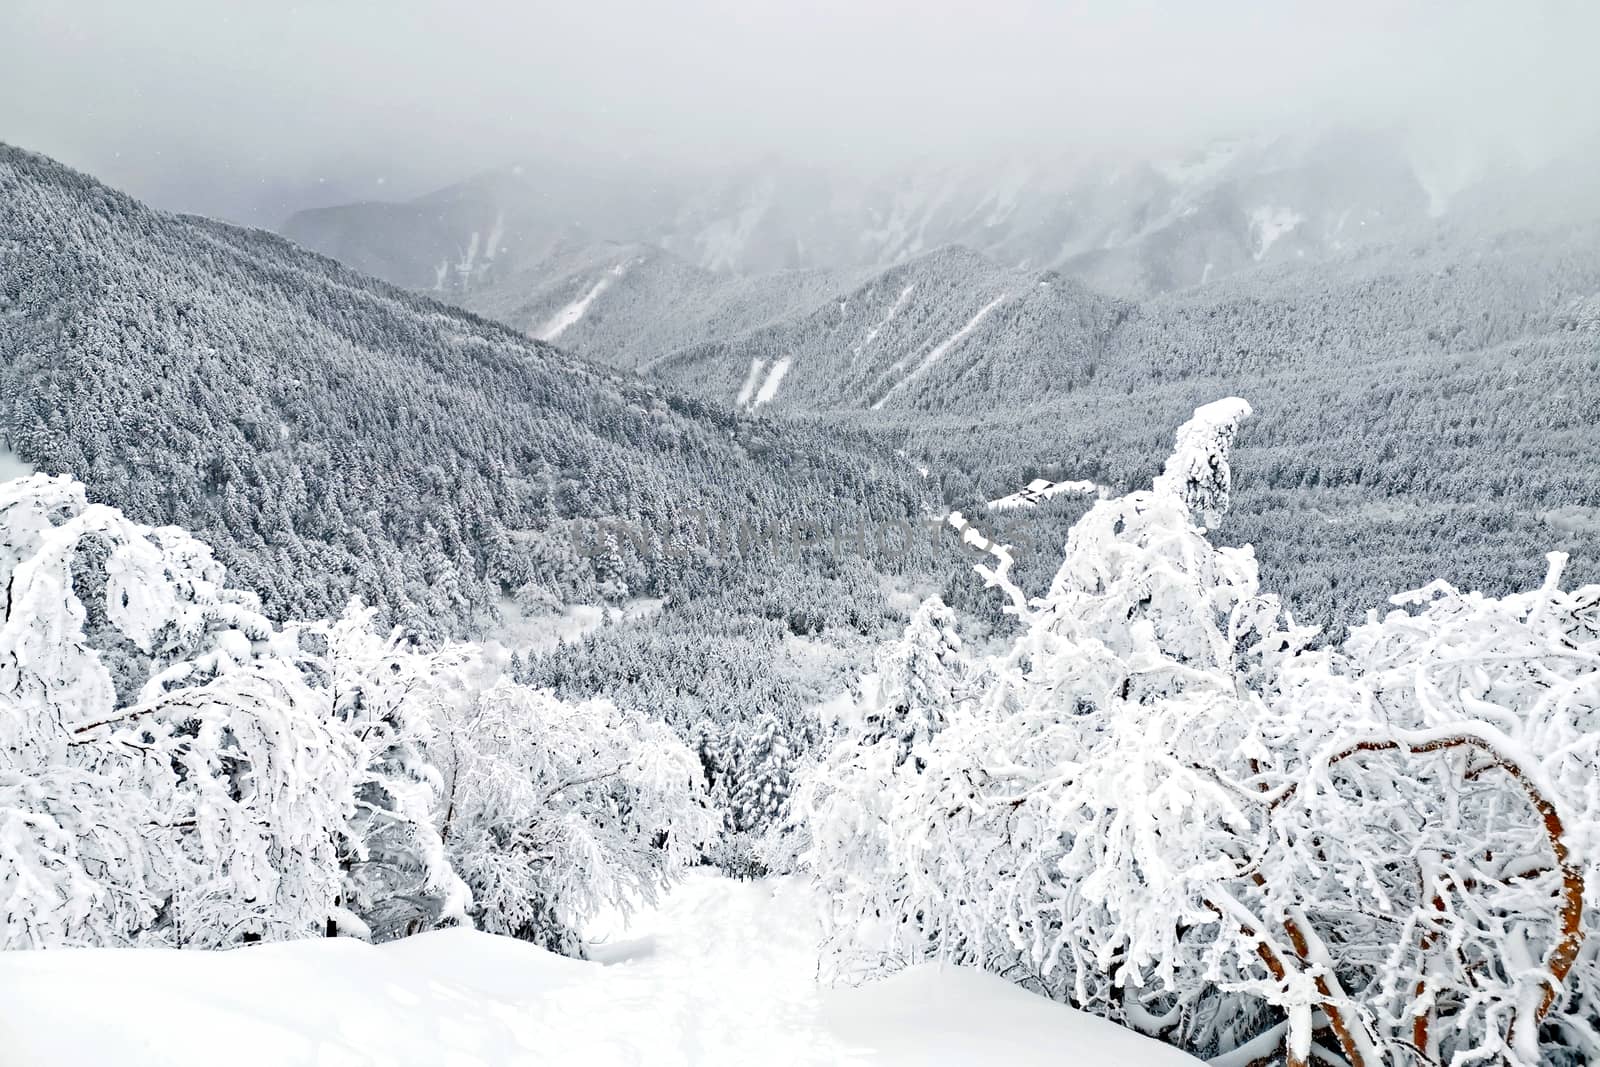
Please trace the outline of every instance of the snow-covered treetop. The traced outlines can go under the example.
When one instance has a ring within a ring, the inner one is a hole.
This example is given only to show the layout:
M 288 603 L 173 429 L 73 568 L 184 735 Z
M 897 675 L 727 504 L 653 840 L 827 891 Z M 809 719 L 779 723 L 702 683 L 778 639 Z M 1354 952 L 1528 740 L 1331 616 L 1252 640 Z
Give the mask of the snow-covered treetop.
M 1192 418 L 1178 429 L 1175 449 L 1153 486 L 1156 493 L 1177 495 L 1192 512 L 1202 516 L 1204 525 L 1214 525 L 1229 508 L 1231 485 L 1230 452 L 1234 438 L 1243 420 L 1252 414 L 1251 405 L 1241 398 L 1230 397 L 1197 407 Z

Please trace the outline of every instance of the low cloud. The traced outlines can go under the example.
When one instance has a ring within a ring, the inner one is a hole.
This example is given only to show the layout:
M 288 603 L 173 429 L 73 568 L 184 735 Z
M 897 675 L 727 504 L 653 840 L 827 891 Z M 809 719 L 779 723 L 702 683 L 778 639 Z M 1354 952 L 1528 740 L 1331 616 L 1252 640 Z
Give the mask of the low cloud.
M 1434 151 L 1533 162 L 1597 136 L 1600 67 L 1589 53 L 1600 36 L 1600 5 L 1582 2 L 1506 3 L 1349 0 L 1339 3 L 891 0 L 720 0 L 452 3 L 436 0 L 337 0 L 288 8 L 191 0 L 11 0 L 0 13 L 0 138 L 58 156 L 162 205 L 273 225 L 290 209 L 345 199 L 412 195 L 482 169 L 557 155 L 584 163 L 686 173 L 776 155 L 833 167 L 881 167 L 914 158 L 968 159 L 1000 154 L 1179 148 L 1207 136 L 1339 121 L 1398 126 Z

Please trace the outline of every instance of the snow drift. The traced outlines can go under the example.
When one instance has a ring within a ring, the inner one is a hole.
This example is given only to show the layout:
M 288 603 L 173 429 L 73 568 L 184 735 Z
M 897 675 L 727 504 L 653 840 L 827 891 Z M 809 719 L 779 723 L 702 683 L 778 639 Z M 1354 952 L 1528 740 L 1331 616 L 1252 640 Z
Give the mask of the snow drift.
M 1116 1063 L 1131 1067 L 1193 1064 L 1185 1054 L 974 971 L 925 965 L 871 986 L 819 994 L 805 960 L 815 957 L 814 924 L 802 920 L 812 901 L 791 882 L 742 884 L 710 876 L 691 879 L 655 918 L 652 937 L 634 940 L 614 965 L 572 960 L 517 940 L 461 929 L 432 932 L 378 947 L 350 939 L 317 939 L 225 951 L 66 949 L 0 953 L 0 1041 L 4 1062 L 41 1067 L 114 1063 L 124 1067 L 268 1067 L 388 1065 L 513 1067 L 536 1064 L 972 1064 L 1000 1054 L 1009 1064 Z

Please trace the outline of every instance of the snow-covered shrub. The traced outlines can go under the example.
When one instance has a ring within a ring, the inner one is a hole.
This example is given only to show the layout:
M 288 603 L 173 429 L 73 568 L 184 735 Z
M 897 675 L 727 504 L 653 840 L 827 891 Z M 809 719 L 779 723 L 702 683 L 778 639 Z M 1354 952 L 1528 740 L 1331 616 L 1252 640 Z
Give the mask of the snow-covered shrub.
M 1366 718 L 1352 722 L 1314 762 L 1291 799 L 1319 836 L 1282 856 L 1286 875 L 1327 901 L 1352 903 L 1363 896 L 1385 901 L 1382 915 L 1402 936 L 1385 938 L 1376 924 L 1332 908 L 1327 924 L 1352 950 L 1376 1029 L 1419 1045 L 1430 1057 L 1448 1062 L 1455 1056 L 1539 1063 L 1542 1019 L 1546 1061 L 1564 1047 L 1576 1063 L 1600 1057 L 1600 978 L 1591 934 L 1597 929 L 1593 887 L 1600 884 L 1600 587 L 1560 589 L 1565 556 L 1553 552 L 1546 580 L 1539 589 L 1498 599 L 1459 591 L 1443 582 L 1393 598 L 1400 608 L 1353 630 L 1343 648 L 1359 681 Z M 1381 818 L 1385 833 L 1351 832 Z
M 331 720 L 347 737 L 355 752 L 354 805 L 349 834 L 339 843 L 343 879 L 336 930 L 383 941 L 445 924 L 466 923 L 470 892 L 450 864 L 437 828 L 443 783 L 430 751 L 441 716 L 466 685 L 471 654 L 460 645 L 429 652 L 418 648 L 397 629 L 381 638 L 372 627 L 377 612 L 356 600 L 336 622 L 304 625 L 298 629 L 299 644 L 316 653 L 310 661 L 326 693 Z
M 472 889 L 472 915 L 482 929 L 537 941 L 561 952 L 576 953 L 578 926 L 603 905 L 622 907 L 653 902 L 660 890 L 698 858 L 700 846 L 714 835 L 721 819 L 706 797 L 699 758 L 664 724 L 622 711 L 606 700 L 566 703 L 543 691 L 502 682 L 450 704 L 440 721 L 432 752 L 443 779 L 443 805 L 439 833 L 454 869 Z
M 882 967 L 933 954 L 983 965 L 1212 1057 L 1243 1063 L 1281 1051 L 1291 1063 L 1308 1063 L 1317 1025 L 1350 1064 L 1496 1060 L 1523 1064 L 1593 1055 L 1596 980 L 1583 887 L 1595 884 L 1600 643 L 1596 641 L 1597 588 L 1561 593 L 1555 575 L 1538 592 L 1496 600 L 1432 586 L 1353 634 L 1343 652 L 1317 646 L 1259 586 L 1252 551 L 1211 546 L 1199 521 L 1214 522 L 1229 501 L 1228 447 L 1249 406 L 1235 399 L 1199 408 L 1153 489 L 1098 503 L 1071 531 L 1064 562 L 1045 596 L 1030 600 L 1008 579 L 1007 557 L 981 573 L 1005 593 L 1023 628 L 1010 649 L 978 667 L 934 734 L 912 745 L 913 761 L 869 731 L 846 737 L 803 787 L 798 808 L 815 870 L 841 901 L 837 942 L 846 976 L 875 948 Z
M 909 879 L 901 876 L 889 859 L 896 847 L 891 838 L 904 811 L 924 808 L 931 802 L 921 791 L 932 738 L 949 725 L 967 672 L 953 613 L 938 597 L 931 597 L 917 607 L 900 638 L 881 647 L 849 718 L 840 724 L 833 744 L 818 764 L 802 773 L 785 829 L 792 839 L 789 847 L 826 887 L 834 955 L 831 970 L 842 981 L 875 971 L 874 955 L 892 955 L 898 962 L 913 962 L 930 952 L 929 936 L 915 924 L 890 918 L 910 911 L 904 897 Z
M 83 488 L 68 479 L 33 476 L 0 485 L 0 610 L 0 913 L 0 945 L 35 946 L 65 943 L 160 943 L 205 946 L 298 935 L 321 928 L 339 891 L 336 846 L 350 815 L 352 748 L 320 715 L 321 698 L 296 665 L 295 649 L 255 611 L 252 597 L 222 588 L 223 571 L 205 547 L 176 529 L 151 530 L 84 499 Z M 102 591 L 95 637 L 132 646 L 123 668 L 142 663 L 146 681 L 126 700 L 84 625 L 91 612 L 76 591 L 81 582 Z
M 81 485 L 38 475 L 0 487 L 0 947 L 137 943 L 212 947 L 333 932 L 380 939 L 467 920 L 573 951 L 576 925 L 601 905 L 646 901 L 694 859 L 720 819 L 707 802 L 699 759 L 664 726 L 599 702 L 567 704 L 548 694 L 499 681 L 471 646 L 423 649 L 398 633 L 376 635 L 371 610 L 356 602 L 336 621 L 275 626 L 259 614 L 252 596 L 224 588 L 225 573 L 205 546 L 177 529 L 151 529 L 86 500 Z

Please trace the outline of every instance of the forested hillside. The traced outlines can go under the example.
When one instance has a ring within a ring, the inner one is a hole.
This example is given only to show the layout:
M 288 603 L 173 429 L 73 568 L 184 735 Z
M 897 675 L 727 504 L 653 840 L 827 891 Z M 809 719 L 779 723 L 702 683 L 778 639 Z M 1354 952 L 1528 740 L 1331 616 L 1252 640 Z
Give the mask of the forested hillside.
M 357 592 L 422 629 L 456 632 L 531 581 L 558 600 L 594 597 L 605 583 L 619 595 L 660 595 L 737 566 L 737 552 L 717 552 L 698 530 L 706 521 L 775 530 L 801 517 L 829 528 L 918 515 L 916 476 L 890 457 L 846 445 L 837 434 L 738 418 L 717 404 L 681 397 L 597 367 L 461 311 L 384 286 L 268 234 L 158 213 L 41 157 L 6 148 L 0 158 L 0 430 L 22 461 L 49 473 L 69 472 L 141 521 L 180 524 L 207 536 L 238 581 L 259 591 L 271 613 L 327 614 Z M 609 553 L 585 557 L 598 519 L 629 532 Z
M 808 312 L 869 272 L 858 270 L 798 270 L 746 277 L 711 272 L 651 245 L 604 243 L 558 251 L 534 265 L 503 272 L 491 280 L 454 295 L 464 306 L 568 350 L 621 367 L 636 368 L 667 353 L 714 337 L 735 336 L 770 322 Z
M 791 172 L 731 175 L 696 192 L 664 187 L 652 215 L 621 181 L 592 191 L 631 206 L 602 224 L 624 244 L 497 243 L 499 258 L 440 274 L 442 294 L 531 335 L 729 405 L 869 431 L 927 472 L 942 505 L 969 513 L 1041 476 L 1126 488 L 1148 477 L 1164 448 L 1159 429 L 1212 395 L 1249 393 L 1261 414 L 1241 444 L 1244 476 L 1239 503 L 1219 537 L 1259 544 L 1264 572 L 1300 616 L 1339 634 L 1392 586 L 1444 574 L 1461 585 L 1498 593 L 1525 586 L 1545 549 L 1570 551 L 1576 576 L 1600 574 L 1600 493 L 1590 455 L 1600 446 L 1593 306 L 1600 297 L 1600 236 L 1580 150 L 1524 171 L 1510 165 L 1450 177 L 1421 165 L 1390 136 L 1345 129 L 1210 145 L 1170 159 L 1021 161 L 975 174 L 930 168 L 851 191 Z M 450 204 L 476 203 L 474 233 L 517 229 L 501 219 L 544 219 L 534 176 L 462 184 Z M 1019 572 L 1039 583 L 1079 503 L 1007 515 L 1007 534 L 1044 550 L 1020 552 Z M 308 224 L 293 231 L 316 244 L 326 231 Z M 600 232 L 589 226 L 562 239 L 577 243 Z M 550 203 L 570 200 L 558 174 Z
M 928 470 L 944 503 L 969 513 L 1039 477 L 1087 479 L 1121 490 L 1149 476 L 1164 447 L 1159 429 L 1210 396 L 1249 391 L 1261 413 L 1242 443 L 1239 503 L 1220 537 L 1258 545 L 1265 572 L 1301 616 L 1339 633 L 1392 585 L 1443 574 L 1465 586 L 1503 592 L 1533 581 L 1540 551 L 1571 551 L 1575 573 L 1587 580 L 1600 572 L 1600 479 L 1591 460 L 1600 443 L 1600 340 L 1593 311 L 1600 288 L 1600 226 L 1507 231 L 1443 224 L 1316 263 L 1267 269 L 1138 304 L 1106 298 L 1056 274 L 1006 271 L 973 253 L 950 248 L 893 269 L 800 315 L 675 352 L 650 366 L 651 375 L 746 407 L 759 394 L 763 408 L 873 430 Z M 1048 557 L 1081 507 L 1065 502 L 1004 517 L 1007 534 L 1045 551 L 1022 556 L 1022 572 L 1044 581 Z
M 1248 392 L 1261 414 L 1243 440 L 1240 500 L 1219 537 L 1258 544 L 1264 572 L 1301 616 L 1339 634 L 1392 586 L 1443 574 L 1464 586 L 1503 592 L 1526 584 L 1546 548 L 1571 552 L 1575 574 L 1588 580 L 1600 563 L 1600 484 L 1589 456 L 1600 447 L 1600 358 L 1593 309 L 1600 298 L 1600 224 L 1513 226 L 1538 214 L 1506 208 L 1499 208 L 1369 236 L 1345 249 L 1258 264 L 1140 303 L 1103 295 L 1060 272 L 1009 268 L 967 248 L 945 247 L 868 276 L 841 271 L 716 275 L 647 245 L 601 246 L 561 254 L 457 292 L 455 298 L 529 333 L 727 404 L 866 429 L 928 471 L 942 504 L 970 513 L 1041 475 L 1126 488 L 1149 476 L 1165 445 L 1159 431 L 1209 396 Z M 1079 504 L 1006 515 L 1006 534 L 1039 550 L 1019 553 L 1024 578 L 1039 583 Z M 990 602 L 950 590 L 968 607 Z
M 780 361 L 786 369 L 763 402 L 783 411 L 802 412 L 887 408 L 974 412 L 1035 401 L 1094 377 L 1114 327 L 1133 310 L 1131 305 L 1097 294 L 1058 273 L 1004 269 L 968 249 L 951 247 L 932 252 L 837 293 L 803 313 L 779 319 L 741 335 L 714 337 L 663 356 L 647 368 L 652 377 L 737 403 L 749 403 L 746 389 L 754 377 L 758 388 Z

